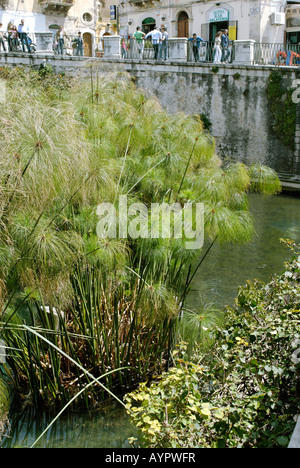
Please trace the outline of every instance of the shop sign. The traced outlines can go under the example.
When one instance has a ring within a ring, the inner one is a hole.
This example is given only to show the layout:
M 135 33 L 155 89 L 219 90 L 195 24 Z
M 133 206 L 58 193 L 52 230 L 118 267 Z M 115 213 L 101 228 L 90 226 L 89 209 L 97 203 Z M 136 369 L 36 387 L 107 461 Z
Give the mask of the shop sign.
M 219 22 L 228 21 L 229 19 L 229 11 L 221 8 L 218 8 L 209 13 L 209 21 L 210 23 L 215 22 Z
M 229 26 L 229 31 L 228 36 L 230 41 L 231 40 L 233 41 L 237 39 L 237 29 L 236 25 Z

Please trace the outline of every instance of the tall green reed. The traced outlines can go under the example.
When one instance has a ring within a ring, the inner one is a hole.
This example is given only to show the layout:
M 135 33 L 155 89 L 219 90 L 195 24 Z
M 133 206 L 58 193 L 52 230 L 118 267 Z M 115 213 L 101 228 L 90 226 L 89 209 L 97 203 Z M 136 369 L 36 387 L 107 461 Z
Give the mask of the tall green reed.
M 256 165 L 248 169 L 244 164 L 222 162 L 216 154 L 214 139 L 204 130 L 199 115 L 167 115 L 156 99 L 137 89 L 127 74 L 100 69 L 91 63 L 90 80 L 77 80 L 58 102 L 44 86 L 31 87 L 24 76 L 24 87 L 15 82 L 13 90 L 8 87 L 8 102 L 4 107 L 2 116 L 8 124 L 0 129 L 1 148 L 0 183 L 1 188 L 0 209 L 5 216 L 0 224 L 0 297 L 2 308 L 0 333 L 13 349 L 9 359 L 19 394 L 31 394 L 35 402 L 69 401 L 79 387 L 89 389 L 79 397 L 88 405 L 96 404 L 101 397 L 79 365 L 90 371 L 95 378 L 105 374 L 105 383 L 121 391 L 168 365 L 170 348 L 173 343 L 177 320 L 194 276 L 203 263 L 212 242 L 240 242 L 249 240 L 254 228 L 246 200 L 247 191 L 253 189 L 268 194 L 279 191 L 278 179 L 272 170 Z M 181 205 L 191 202 L 204 202 L 204 228 L 208 245 L 206 252 L 185 250 L 183 239 L 98 239 L 96 231 L 96 208 L 99 203 L 112 202 L 118 211 L 117 194 L 127 194 L 131 200 L 147 204 L 178 201 Z M 43 340 L 23 326 L 24 318 L 20 309 L 26 304 L 30 327 L 43 335 Z M 65 358 L 56 348 L 70 356 L 78 365 Z M 53 307 L 65 314 L 53 314 Z M 12 304 L 20 296 L 19 304 Z M 45 338 L 53 345 L 45 345 Z M 50 315 L 45 312 L 49 305 Z

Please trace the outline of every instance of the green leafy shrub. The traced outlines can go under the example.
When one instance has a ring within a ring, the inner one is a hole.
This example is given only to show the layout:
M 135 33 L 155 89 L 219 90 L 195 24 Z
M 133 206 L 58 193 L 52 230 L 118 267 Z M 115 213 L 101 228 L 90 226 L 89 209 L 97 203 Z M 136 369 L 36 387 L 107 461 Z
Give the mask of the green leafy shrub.
M 149 387 L 143 384 L 140 391 L 127 396 L 127 407 L 131 412 L 133 419 L 141 430 L 140 444 L 152 447 L 282 447 L 287 446 L 295 424 L 294 418 L 300 411 L 300 367 L 299 362 L 300 334 L 299 325 L 300 303 L 300 261 L 299 248 L 292 241 L 286 241 L 294 253 L 293 259 L 286 264 L 283 274 L 275 277 L 267 285 L 256 281 L 248 283 L 239 289 L 235 307 L 227 309 L 227 325 L 214 333 L 215 343 L 208 353 L 204 354 L 199 349 L 192 365 L 177 358 L 175 366 L 171 371 Z M 203 414 L 203 408 L 207 409 L 207 414 Z M 133 403 L 141 403 L 137 407 Z
M 148 388 L 147 382 L 140 384 L 139 390 L 126 395 L 126 407 L 133 420 L 141 430 L 140 443 L 148 447 L 174 448 L 179 447 L 193 447 L 198 447 L 205 442 L 205 432 L 208 426 L 220 421 L 224 416 L 223 409 L 202 400 L 199 383 L 202 379 L 203 369 L 201 365 L 183 360 L 187 346 L 182 344 L 179 350 L 174 352 L 173 357 L 180 353 L 176 360 L 176 365 L 167 372 L 163 373 L 161 377 Z M 134 444 L 138 440 L 133 438 L 129 441 Z

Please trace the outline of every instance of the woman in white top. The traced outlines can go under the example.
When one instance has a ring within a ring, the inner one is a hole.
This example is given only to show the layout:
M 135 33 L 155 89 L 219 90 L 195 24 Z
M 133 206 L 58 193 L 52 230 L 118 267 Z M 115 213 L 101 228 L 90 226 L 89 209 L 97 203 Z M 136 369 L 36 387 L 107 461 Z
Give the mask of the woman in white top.
M 221 49 L 221 38 L 222 32 L 220 31 L 216 33 L 214 47 L 215 52 L 214 59 L 214 63 L 221 63 L 222 52 Z

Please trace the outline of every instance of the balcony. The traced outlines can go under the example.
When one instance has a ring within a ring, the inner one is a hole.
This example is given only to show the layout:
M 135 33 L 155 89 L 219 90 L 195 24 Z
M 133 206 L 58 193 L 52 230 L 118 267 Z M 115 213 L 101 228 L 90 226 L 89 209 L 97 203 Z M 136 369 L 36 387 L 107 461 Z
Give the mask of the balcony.
M 45 14 L 61 14 L 66 16 L 71 7 L 75 5 L 75 0 L 40 0 L 40 4 L 42 8 L 42 12 Z
M 128 1 L 131 6 L 144 7 L 152 7 L 156 4 L 154 3 L 159 1 L 161 0 L 128 0 Z

